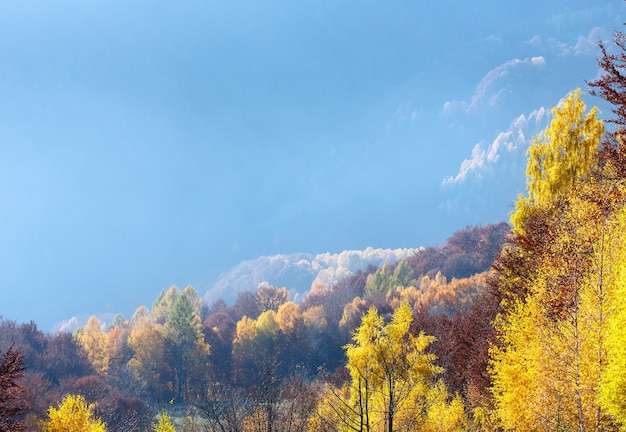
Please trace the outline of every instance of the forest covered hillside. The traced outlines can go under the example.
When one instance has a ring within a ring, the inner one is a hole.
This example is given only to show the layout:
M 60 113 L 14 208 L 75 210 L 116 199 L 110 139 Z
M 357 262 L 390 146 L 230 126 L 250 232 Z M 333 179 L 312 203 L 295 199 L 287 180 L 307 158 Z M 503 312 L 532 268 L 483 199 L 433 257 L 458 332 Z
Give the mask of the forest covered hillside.
M 271 256 L 265 256 L 242 262 L 226 273 L 221 275 L 213 286 L 204 295 L 205 302 L 210 303 L 220 298 L 228 302 L 234 301 L 239 291 L 256 290 L 261 283 L 266 283 L 274 286 L 287 287 L 292 300 L 297 301 L 301 300 L 310 289 L 313 282 L 320 282 L 330 286 L 335 282 L 348 276 L 359 270 L 364 270 L 368 265 L 381 266 L 385 263 L 393 263 L 409 257 L 417 253 L 421 248 L 407 249 L 375 249 L 370 247 L 364 250 L 348 250 L 337 253 L 310 254 L 304 253 L 282 254 Z
M 394 265 L 404 259 L 412 263 L 417 274 L 427 274 L 433 277 L 439 270 L 445 277 L 466 277 L 486 270 L 495 258 L 510 227 L 503 223 L 489 229 L 479 227 L 467 228 L 454 234 L 443 246 L 436 246 L 401 249 L 393 249 L 367 248 L 363 250 L 347 250 L 339 253 L 309 254 L 302 253 L 270 256 L 244 261 L 228 272 L 220 276 L 217 282 L 202 297 L 207 305 L 221 298 L 231 304 L 239 292 L 255 290 L 262 284 L 287 288 L 292 301 L 299 302 L 305 297 L 313 285 L 324 284 L 329 287 L 359 271 L 364 271 L 370 266 L 382 268 L 384 264 Z
M 365 258 L 399 255 L 400 259 L 377 266 L 370 264 L 328 285 L 317 279 L 299 304 L 294 303 L 288 288 L 262 284 L 255 290 L 240 290 L 232 303 L 220 298 L 207 305 L 192 286 L 181 290 L 174 286 L 158 295 L 150 307 L 140 306 L 129 319 L 119 315 L 110 323 L 104 324 L 95 316 L 75 332 L 46 333 L 38 329 L 36 323 L 0 322 L 0 352 L 17 355 L 25 369 L 21 372 L 19 400 L 27 407 L 25 421 L 33 429 L 48 413 L 48 407 L 60 404 L 65 394 L 82 394 L 87 405 L 93 404 L 94 414 L 104 420 L 110 430 L 145 430 L 160 406 L 171 402 L 197 413 L 207 422 L 224 421 L 221 413 L 212 412 L 212 398 L 224 398 L 234 411 L 243 400 L 254 400 L 251 406 L 236 415 L 243 416 L 249 408 L 259 409 L 271 395 L 283 401 L 288 392 L 307 390 L 310 405 L 318 399 L 319 383 L 325 380 L 338 383 L 347 380 L 343 348 L 360 324 L 361 316 L 374 306 L 383 316 L 390 317 L 403 301 L 417 312 L 420 324 L 439 339 L 429 350 L 448 363 L 446 381 L 456 391 L 462 390 L 464 379 L 446 353 L 450 337 L 439 334 L 445 325 L 453 331 L 454 321 L 468 313 L 475 301 L 487 292 L 487 272 L 510 230 L 509 224 L 502 224 L 468 227 L 456 233 L 443 245 L 404 251 L 370 251 L 327 257 L 325 262 L 343 262 L 346 271 Z

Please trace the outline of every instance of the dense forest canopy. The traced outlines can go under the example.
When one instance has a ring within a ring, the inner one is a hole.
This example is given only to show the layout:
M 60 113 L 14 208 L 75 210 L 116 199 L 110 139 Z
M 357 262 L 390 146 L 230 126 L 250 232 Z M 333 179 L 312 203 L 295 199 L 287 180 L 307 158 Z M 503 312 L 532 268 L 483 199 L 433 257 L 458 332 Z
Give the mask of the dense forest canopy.
M 468 376 L 466 358 L 451 355 L 450 345 L 472 345 L 481 341 L 466 341 L 456 326 L 466 326 L 478 309 L 473 307 L 487 293 L 488 269 L 510 230 L 510 225 L 503 224 L 469 227 L 456 233 L 443 245 L 421 249 L 407 259 L 380 268 L 371 266 L 329 286 L 317 281 L 300 304 L 290 301 L 288 289 L 261 284 L 257 290 L 240 292 L 232 305 L 220 300 L 206 306 L 193 286 L 181 290 L 174 286 L 158 295 L 150 307 L 140 306 L 130 318 L 117 317 L 107 326 L 94 316 L 75 333 L 44 334 L 35 323 L 20 324 L 7 320 L 0 321 L 0 350 L 10 356 L 20 352 L 19 397 L 14 397 L 24 409 L 11 415 L 33 429 L 52 413 L 63 413 L 67 405 L 90 408 L 95 419 L 101 419 L 109 430 L 146 430 L 161 406 L 187 407 L 211 424 L 226 422 L 240 424 L 268 414 L 277 422 L 296 410 L 302 424 L 308 423 L 323 395 L 322 383 L 344 385 L 349 379 L 344 348 L 361 322 L 361 316 L 374 307 L 382 320 L 390 319 L 400 305 L 404 305 L 405 333 L 420 327 L 430 342 L 419 350 L 425 350 L 439 378 L 438 390 L 448 385 L 455 392 L 462 391 Z M 260 411 L 269 400 L 277 411 L 270 414 Z M 79 400 L 65 398 L 68 394 L 82 396 Z

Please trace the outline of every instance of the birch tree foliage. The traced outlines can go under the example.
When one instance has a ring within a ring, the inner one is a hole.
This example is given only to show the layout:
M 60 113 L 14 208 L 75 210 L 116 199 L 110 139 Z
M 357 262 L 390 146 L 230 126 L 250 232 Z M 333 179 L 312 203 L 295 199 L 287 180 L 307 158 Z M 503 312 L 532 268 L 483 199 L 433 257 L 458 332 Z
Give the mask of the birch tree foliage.
M 444 370 L 435 365 L 436 356 L 426 352 L 426 348 L 434 341 L 434 337 L 423 334 L 413 335 L 410 331 L 413 315 L 409 304 L 403 301 L 394 313 L 390 322 L 386 324 L 374 306 L 362 317 L 362 323 L 353 336 L 353 343 L 346 346 L 347 365 L 351 378 L 348 400 L 337 403 L 345 417 L 340 422 L 346 430 L 400 431 L 419 430 L 429 430 L 439 425 L 439 421 L 445 421 L 449 428 L 460 428 L 464 421 L 463 409 L 458 410 L 460 399 L 450 405 L 446 387 L 433 378 Z M 440 419 L 435 426 L 431 422 L 436 418 Z
M 612 430 L 626 386 L 624 365 L 619 359 L 619 352 L 612 353 L 608 341 L 615 340 L 616 351 L 623 350 L 623 327 L 620 321 L 620 303 L 616 299 L 620 295 L 619 272 L 624 265 L 623 232 L 613 210 L 623 205 L 623 194 L 616 185 L 586 183 L 561 202 L 561 207 L 548 225 L 552 240 L 540 256 L 525 298 L 519 299 L 495 320 L 498 342 L 491 351 L 492 389 L 496 413 L 503 427 L 512 430 Z M 606 365 L 616 365 L 611 371 Z M 613 406 L 616 410 L 612 412 L 607 406 Z
M 171 421 L 169 415 L 164 411 L 158 415 L 158 421 L 152 425 L 153 432 L 177 432 Z
M 569 93 L 552 111 L 552 120 L 549 126 L 533 140 L 528 150 L 527 177 L 527 197 L 520 196 L 516 204 L 516 208 L 512 215 L 513 228 L 521 232 L 531 207 L 550 203 L 557 197 L 565 195 L 575 187 L 577 182 L 589 175 L 593 167 L 597 165 L 596 153 L 604 131 L 604 123 L 597 118 L 597 110 L 595 106 L 585 115 L 586 106 L 581 98 L 581 89 Z
M 626 431 L 626 379 L 626 331 L 626 282 L 626 239 L 626 210 L 621 210 L 617 215 L 614 229 L 613 244 L 616 256 L 614 261 L 616 264 L 607 275 L 610 279 L 606 282 L 613 288 L 607 292 L 607 301 L 610 305 L 606 319 L 607 328 L 605 345 L 606 349 L 606 367 L 601 377 L 600 392 L 600 404 L 621 426 L 621 430 Z
M 92 413 L 92 407 L 88 405 L 84 397 L 80 395 L 67 394 L 63 399 L 58 408 L 50 407 L 48 413 L 48 419 L 43 422 L 43 432 L 106 432 L 105 424 L 100 420 L 94 417 Z
M 541 347 L 538 342 L 540 336 L 538 332 L 540 323 L 536 319 L 541 316 L 537 311 L 538 305 L 530 299 L 526 303 L 518 302 L 511 308 L 511 312 L 504 322 L 504 316 L 498 316 L 495 325 L 499 332 L 500 344 L 493 347 L 490 353 L 491 362 L 490 366 L 493 379 L 493 398 L 497 415 L 505 429 L 512 430 L 517 426 L 521 430 L 532 430 L 534 426 L 534 410 L 531 403 L 520 404 L 519 401 L 532 401 L 537 400 L 540 373 L 540 353 Z
M 80 329 L 76 336 L 86 352 L 89 360 L 98 374 L 103 375 L 107 372 L 109 365 L 109 352 L 107 348 L 107 337 L 102 324 L 96 316 L 91 316 L 84 328 Z
M 167 368 L 165 347 L 166 341 L 163 331 L 163 326 L 154 322 L 147 317 L 144 316 L 134 323 L 129 335 L 127 342 L 128 346 L 133 352 L 133 356 L 128 363 L 129 368 L 140 382 L 145 383 L 152 393 L 164 397 L 165 377 L 168 375 Z

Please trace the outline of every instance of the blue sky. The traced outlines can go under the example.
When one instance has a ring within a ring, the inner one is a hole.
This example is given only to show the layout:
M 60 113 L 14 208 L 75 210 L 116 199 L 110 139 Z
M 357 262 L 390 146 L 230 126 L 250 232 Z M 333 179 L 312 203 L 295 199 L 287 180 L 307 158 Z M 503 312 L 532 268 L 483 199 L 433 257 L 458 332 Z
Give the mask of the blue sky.
M 0 1 L 0 315 L 20 322 L 34 319 L 45 331 L 72 315 L 120 312 L 128 316 L 142 303 L 149 306 L 163 288 L 192 284 L 202 295 L 220 275 L 242 260 L 279 253 L 302 252 L 319 253 L 371 247 L 396 248 L 437 244 L 467 224 L 486 224 L 506 220 L 518 192 L 524 189 L 525 150 L 531 137 L 547 124 L 549 110 L 563 95 L 597 76 L 597 40 L 606 39 L 626 21 L 624 1 L 428 2 L 190 1 L 179 4 L 156 1 Z

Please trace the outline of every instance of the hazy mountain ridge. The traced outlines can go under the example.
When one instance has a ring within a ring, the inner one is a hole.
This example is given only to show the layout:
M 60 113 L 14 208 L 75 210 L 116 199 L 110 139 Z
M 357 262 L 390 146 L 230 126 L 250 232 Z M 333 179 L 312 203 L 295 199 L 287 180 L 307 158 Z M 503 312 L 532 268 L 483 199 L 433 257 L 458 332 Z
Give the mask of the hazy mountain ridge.
M 289 290 L 291 298 L 296 301 L 300 300 L 310 289 L 313 282 L 318 281 L 330 286 L 335 282 L 349 276 L 355 272 L 364 269 L 371 264 L 379 267 L 386 263 L 393 263 L 412 256 L 425 248 L 386 249 L 369 247 L 363 250 L 345 250 L 339 253 L 328 253 L 316 254 L 298 253 L 263 256 L 255 259 L 243 261 L 228 272 L 224 273 L 213 286 L 208 290 L 204 296 L 205 303 L 209 304 L 220 298 L 230 302 L 234 300 L 238 292 L 250 290 L 255 292 L 260 284 L 265 283 L 279 287 L 285 287 Z
M 332 288 L 334 283 L 348 278 L 360 270 L 364 270 L 370 265 L 380 268 L 386 263 L 393 266 L 405 258 L 417 278 L 423 276 L 435 277 L 438 272 L 448 278 L 464 278 L 485 271 L 493 261 L 499 251 L 510 228 L 506 222 L 493 225 L 468 227 L 458 231 L 441 245 L 427 247 L 386 249 L 369 247 L 363 250 L 347 250 L 337 253 L 328 252 L 319 254 L 301 253 L 281 254 L 260 257 L 243 261 L 229 271 L 221 275 L 212 287 L 207 290 L 203 297 L 204 304 L 208 306 L 219 299 L 233 305 L 239 293 L 246 291 L 256 292 L 260 285 L 267 284 L 288 290 L 290 300 L 298 303 L 306 297 L 315 281 Z M 66 320 L 55 323 L 51 332 L 73 332 L 77 329 L 84 326 L 91 315 L 86 313 L 73 316 Z M 116 315 L 110 312 L 93 314 L 102 322 L 108 325 Z
M 323 253 L 319 254 L 301 253 L 281 254 L 270 256 L 265 256 L 243 261 L 229 271 L 221 275 L 216 282 L 203 296 L 204 303 L 208 305 L 221 298 L 229 303 L 233 303 L 240 291 L 256 291 L 260 285 L 266 283 L 274 286 L 287 288 L 292 300 L 298 302 L 310 291 L 313 282 L 318 281 L 330 286 L 335 282 L 347 277 L 359 270 L 363 270 L 370 264 L 379 267 L 386 263 L 393 263 L 413 256 L 425 248 L 386 249 L 369 247 L 363 250 L 345 250 L 339 253 Z M 114 313 L 83 313 L 55 323 L 51 329 L 52 333 L 61 332 L 73 332 L 77 329 L 84 326 L 91 315 L 95 315 L 103 322 L 109 324 L 115 315 Z
M 38 330 L 34 322 L 20 325 L 0 319 L 0 350 L 17 341 L 29 365 L 27 385 L 39 391 L 33 411 L 41 419 L 47 415 L 46 407 L 58 404 L 62 393 L 80 394 L 109 408 L 94 411 L 96 416 L 106 418 L 110 426 L 126 418 L 149 423 L 151 416 L 150 408 L 164 405 L 170 411 L 173 400 L 187 404 L 188 390 L 172 396 L 178 377 L 170 371 L 185 370 L 193 376 L 184 386 L 200 401 L 207 380 L 227 392 L 252 392 L 262 371 L 259 366 L 271 356 L 282 360 L 273 373 L 286 386 L 294 385 L 287 378 L 297 367 L 318 383 L 326 379 L 319 372 L 344 370 L 345 347 L 367 311 L 373 306 L 386 319 L 393 315 L 399 304 L 404 304 L 415 313 L 421 330 L 441 341 L 433 346 L 433 354 L 449 366 L 443 378 L 451 393 L 460 393 L 469 379 L 482 373 L 480 366 L 470 370 L 468 364 L 476 360 L 468 355 L 452 356 L 448 354 L 461 345 L 469 344 L 468 352 L 487 353 L 480 344 L 488 339 L 473 337 L 490 326 L 495 297 L 488 295 L 486 270 L 498 254 L 510 231 L 510 226 L 504 222 L 496 225 L 468 226 L 456 232 L 441 245 L 423 248 L 346 250 L 340 253 L 274 255 L 241 262 L 221 279 L 237 285 L 226 286 L 231 296 L 246 283 L 269 279 L 236 297 L 230 305 L 220 301 L 200 308 L 198 292 L 190 285 L 181 290 L 175 285 L 160 293 L 150 308 L 141 305 L 130 318 L 105 314 L 90 317 L 74 316 L 59 333 L 46 334 Z M 173 354 L 184 328 L 196 329 L 201 338 L 192 338 L 195 348 L 188 345 L 189 361 L 180 370 Z M 121 418 L 116 412 L 130 404 L 131 408 Z M 317 395 L 295 386 L 298 395 Z M 236 379 L 230 378 L 232 371 L 243 371 Z M 291 288 L 299 283 L 303 293 Z M 42 377 L 50 377 L 51 383 L 41 382 Z M 277 285 L 282 282 L 290 294 Z M 127 430 L 118 426 L 111 430 Z

